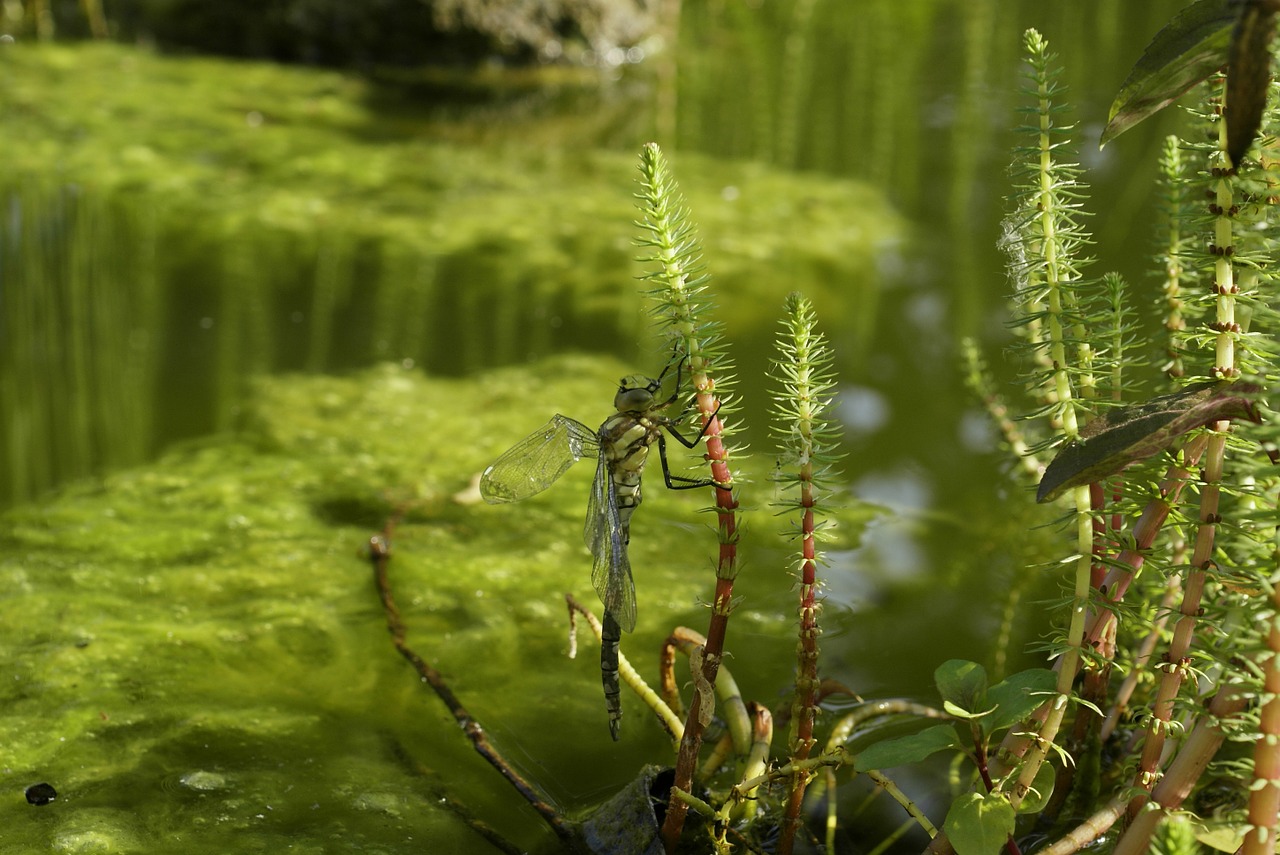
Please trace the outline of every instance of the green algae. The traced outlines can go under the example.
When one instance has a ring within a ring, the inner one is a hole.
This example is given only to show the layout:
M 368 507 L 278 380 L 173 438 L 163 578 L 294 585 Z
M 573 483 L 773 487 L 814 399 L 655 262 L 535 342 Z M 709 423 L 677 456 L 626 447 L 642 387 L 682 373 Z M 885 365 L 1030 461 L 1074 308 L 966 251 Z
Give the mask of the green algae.
M 604 419 L 615 378 L 634 369 L 612 360 L 567 356 L 463 380 L 435 379 L 389 364 L 348 377 L 284 376 L 257 380 L 240 431 L 172 450 L 153 465 L 70 486 L 48 502 L 15 508 L 0 518 L 0 643 L 9 665 L 0 695 L 0 744 L 5 745 L 0 813 L 10 851 L 225 852 L 324 851 L 420 852 L 430 844 L 474 845 L 476 840 L 438 801 L 445 793 L 523 844 L 553 847 L 550 836 L 470 749 L 445 710 L 392 651 L 361 547 L 397 507 L 409 510 L 396 532 L 390 575 L 413 646 L 442 670 L 452 687 L 516 764 L 567 809 L 582 807 L 621 785 L 647 758 L 665 763 L 671 750 L 656 724 L 628 697 L 622 745 L 609 741 L 593 641 L 582 639 L 583 656 L 568 660 L 563 591 L 595 606 L 580 530 L 591 466 L 579 466 L 541 498 L 509 507 L 479 504 L 473 479 L 499 452 L 560 410 L 588 422 Z M 695 511 L 710 498 L 652 489 L 633 529 L 640 625 L 622 646 L 652 676 L 656 642 L 676 623 L 702 624 L 699 598 L 709 595 L 714 536 Z M 776 570 L 770 579 L 742 580 L 744 636 L 773 638 L 775 660 L 735 662 L 738 679 L 754 664 L 762 691 L 777 692 L 790 668 L 788 577 Z M 53 783 L 60 797 L 46 807 L 28 807 L 19 794 L 37 780 Z
M 0 271 L 8 309 L 0 317 L 0 410 L 13 415 L 0 424 L 1 507 L 103 467 L 138 464 L 169 440 L 231 428 L 247 377 L 289 370 L 339 371 L 406 359 L 437 373 L 458 374 L 574 348 L 633 358 L 647 323 L 636 305 L 635 151 L 594 148 L 592 141 L 516 127 L 500 146 L 459 139 L 424 106 L 342 73 L 211 59 L 175 59 L 120 45 L 0 45 L 0 101 L 7 166 L 0 176 Z M 727 327 L 748 354 L 766 353 L 783 295 L 796 288 L 807 292 L 832 327 L 870 331 L 879 318 L 876 285 L 882 257 L 895 248 L 904 224 L 881 194 L 862 183 L 683 152 L 671 153 L 716 283 Z M 555 116 L 526 121 L 555 126 Z

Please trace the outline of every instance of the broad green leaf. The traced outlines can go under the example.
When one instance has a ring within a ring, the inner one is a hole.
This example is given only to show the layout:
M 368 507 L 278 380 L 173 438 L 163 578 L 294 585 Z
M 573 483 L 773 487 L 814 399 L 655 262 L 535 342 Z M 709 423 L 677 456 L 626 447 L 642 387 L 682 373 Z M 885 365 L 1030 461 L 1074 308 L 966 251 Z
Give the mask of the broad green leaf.
M 1037 494 L 1037 502 L 1051 501 L 1069 489 L 1104 479 L 1137 461 L 1152 456 L 1167 448 L 1189 431 L 1218 420 L 1243 419 L 1260 422 L 1260 414 L 1250 397 L 1260 391 L 1256 385 L 1209 382 L 1190 386 L 1174 394 L 1158 397 L 1144 403 L 1111 410 L 1090 422 L 1082 432 L 1080 440 L 1064 446 L 1045 470 Z
M 971 793 L 960 797 L 952 805 L 944 823 L 944 830 L 958 855 L 999 855 L 1015 827 L 1015 811 L 1002 796 Z
M 948 660 L 937 667 L 935 671 L 935 683 L 942 698 L 967 712 L 976 712 L 981 708 L 987 685 L 987 676 L 985 670 L 980 664 L 965 660 Z
M 1233 853 L 1239 851 L 1249 827 L 1243 823 L 1215 822 L 1205 822 L 1194 818 L 1190 820 L 1194 836 L 1201 843 L 1217 851 Z
M 912 735 L 887 739 L 869 746 L 855 757 L 854 766 L 860 772 L 903 766 L 917 763 L 938 752 L 959 747 L 952 727 L 948 725 L 935 725 Z
M 1047 693 L 1054 692 L 1058 676 L 1050 669 L 1030 669 L 1013 674 L 987 691 L 987 702 L 996 705 L 995 713 L 985 724 L 990 731 L 1013 725 L 1023 719 L 1048 700 Z
M 1192 87 L 1226 65 L 1233 27 L 1240 16 L 1239 4 L 1230 0 L 1199 0 L 1183 10 L 1158 32 L 1124 82 L 1112 105 L 1108 121 L 1100 140 L 1101 147 L 1134 125 L 1168 105 Z
M 1031 789 L 1019 804 L 1016 812 L 1024 814 L 1037 813 L 1043 809 L 1052 794 L 1056 780 L 1056 771 L 1052 765 L 1046 762 L 1041 765 L 1035 777 Z

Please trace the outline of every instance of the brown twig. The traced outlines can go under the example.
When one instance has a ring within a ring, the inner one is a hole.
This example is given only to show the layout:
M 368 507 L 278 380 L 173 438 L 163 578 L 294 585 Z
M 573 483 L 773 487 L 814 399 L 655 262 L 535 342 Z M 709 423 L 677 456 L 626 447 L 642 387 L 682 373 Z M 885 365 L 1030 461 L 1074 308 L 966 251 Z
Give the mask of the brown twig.
M 375 585 L 381 600 L 392 642 L 397 651 L 412 665 L 420 677 L 446 706 L 477 752 L 515 788 L 562 840 L 576 839 L 571 828 L 554 808 L 536 792 L 535 788 L 515 770 L 489 741 L 482 726 L 465 708 L 446 683 L 442 675 L 408 646 L 405 639 L 405 628 L 392 594 L 388 576 L 393 531 L 399 519 L 399 514 L 390 517 L 381 533 L 372 536 L 369 541 L 369 558 L 373 568 Z

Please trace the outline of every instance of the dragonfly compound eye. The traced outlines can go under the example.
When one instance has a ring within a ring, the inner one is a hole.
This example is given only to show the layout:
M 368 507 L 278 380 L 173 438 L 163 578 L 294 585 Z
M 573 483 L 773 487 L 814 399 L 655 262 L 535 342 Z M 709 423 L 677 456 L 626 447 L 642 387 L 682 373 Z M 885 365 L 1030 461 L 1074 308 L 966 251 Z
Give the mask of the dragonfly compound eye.
M 649 409 L 653 406 L 655 391 L 654 387 L 656 382 L 649 378 L 636 375 L 631 377 L 623 378 L 615 398 L 615 408 L 620 412 L 642 412 Z

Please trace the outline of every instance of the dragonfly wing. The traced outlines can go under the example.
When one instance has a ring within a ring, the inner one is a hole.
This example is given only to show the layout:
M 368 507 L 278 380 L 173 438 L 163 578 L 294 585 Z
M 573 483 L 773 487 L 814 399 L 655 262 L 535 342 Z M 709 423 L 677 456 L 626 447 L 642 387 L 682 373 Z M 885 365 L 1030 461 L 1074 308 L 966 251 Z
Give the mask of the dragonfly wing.
M 598 452 L 598 440 L 596 432 L 576 420 L 557 414 L 542 428 L 515 445 L 484 471 L 480 483 L 480 492 L 485 501 L 492 504 L 521 501 L 544 490 L 557 480 L 576 462 L 583 457 Z
M 592 582 L 607 613 L 611 614 L 625 631 L 633 631 L 636 623 L 635 589 L 628 556 L 625 532 L 618 508 L 617 497 L 604 455 L 601 453 L 584 528 L 584 540 L 593 554 Z

